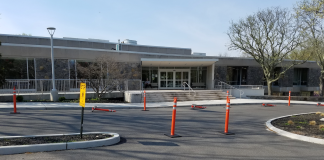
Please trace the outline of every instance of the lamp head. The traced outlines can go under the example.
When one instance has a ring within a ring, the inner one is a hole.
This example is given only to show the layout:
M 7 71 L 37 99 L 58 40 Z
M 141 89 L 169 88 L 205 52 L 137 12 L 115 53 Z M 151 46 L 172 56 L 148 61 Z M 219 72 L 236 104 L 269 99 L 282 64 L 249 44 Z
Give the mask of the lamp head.
M 47 29 L 50 35 L 53 36 L 55 32 L 56 28 L 52 27 L 48 27 Z

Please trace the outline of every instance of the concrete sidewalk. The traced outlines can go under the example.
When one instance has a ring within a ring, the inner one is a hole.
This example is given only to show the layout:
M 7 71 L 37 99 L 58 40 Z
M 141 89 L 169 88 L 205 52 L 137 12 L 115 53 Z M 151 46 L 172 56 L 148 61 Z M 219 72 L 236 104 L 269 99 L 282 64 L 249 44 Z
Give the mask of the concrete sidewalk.
M 53 109 L 79 109 L 80 107 L 78 103 L 71 103 L 51 102 L 17 102 L 17 110 L 24 109 L 40 109 L 44 110 Z M 143 109 L 143 103 L 86 103 L 86 109 L 91 109 L 91 107 L 96 106 L 100 108 L 121 109 Z M 267 103 L 272 104 L 284 104 L 288 105 L 288 100 L 275 100 L 255 99 L 231 99 L 231 105 L 257 104 Z M 226 100 L 211 100 L 207 101 L 192 101 L 178 102 L 177 105 L 179 107 L 186 106 L 190 106 L 193 104 L 204 106 L 217 106 L 226 105 Z M 157 103 L 148 103 L 145 105 L 149 108 L 155 108 L 172 107 L 174 102 L 159 102 Z M 5 109 L 13 109 L 13 102 L 0 102 L 0 110 Z M 306 104 L 315 105 L 319 102 L 301 101 L 291 101 L 291 105 L 297 105 Z

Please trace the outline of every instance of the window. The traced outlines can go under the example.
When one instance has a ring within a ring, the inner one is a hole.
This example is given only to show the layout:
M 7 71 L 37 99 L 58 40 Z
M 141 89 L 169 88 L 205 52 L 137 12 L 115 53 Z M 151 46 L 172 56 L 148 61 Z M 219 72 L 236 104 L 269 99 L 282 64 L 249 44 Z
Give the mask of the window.
M 294 78 L 293 85 L 307 85 L 308 73 L 308 68 L 294 68 Z
M 227 67 L 227 73 L 226 80 L 228 84 L 233 85 L 246 85 L 247 83 L 247 67 L 236 67 L 231 66 Z

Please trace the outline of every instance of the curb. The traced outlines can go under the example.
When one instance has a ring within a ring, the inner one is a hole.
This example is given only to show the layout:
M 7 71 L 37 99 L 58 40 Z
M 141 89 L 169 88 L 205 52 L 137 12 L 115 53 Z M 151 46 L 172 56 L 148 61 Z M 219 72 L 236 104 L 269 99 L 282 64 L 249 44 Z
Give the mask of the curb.
M 113 137 L 102 139 L 88 141 L 74 142 L 56 143 L 40 144 L 26 145 L 6 146 L 0 146 L 0 155 L 13 154 L 23 153 L 28 152 L 35 152 L 54 151 L 61 150 L 76 149 L 87 148 L 112 145 L 117 143 L 121 140 L 119 134 L 115 133 L 105 132 L 85 132 L 82 134 L 106 134 L 113 135 Z M 0 137 L 0 139 L 20 138 L 29 137 L 34 137 L 53 136 L 74 135 L 79 135 L 79 133 L 74 133 L 70 134 L 57 134 L 41 135 L 21 136 L 10 136 Z
M 45 107 L 17 107 L 17 110 L 80 110 L 81 107 L 47 107 L 43 106 Z M 110 106 L 104 107 L 106 106 L 101 106 L 98 108 L 109 109 L 143 109 L 143 107 L 141 105 L 140 107 L 134 106 L 127 107 L 121 106 L 123 107 Z M 231 107 L 233 105 L 259 105 L 262 103 L 231 103 Z M 169 104 L 171 105 L 153 107 L 147 106 L 145 107 L 150 108 L 172 108 L 173 106 L 173 104 Z M 227 104 L 225 103 L 223 104 L 200 104 L 203 106 L 224 106 Z M 292 105 L 315 105 L 317 104 L 301 103 L 291 103 L 291 105 L 290 107 L 292 107 Z M 191 104 L 184 104 L 182 105 L 178 103 L 177 107 L 191 107 Z M 7 110 L 11 111 L 14 109 L 11 107 L 9 108 L 0 108 L 0 111 L 7 111 Z M 279 105 L 286 104 L 287 104 L 286 106 L 288 107 L 288 104 L 287 103 L 270 103 L 273 104 Z M 93 108 L 91 107 L 87 107 L 86 105 L 85 110 L 90 110 Z M 313 102 L 316 103 L 318 102 Z M 155 103 L 158 104 L 160 103 Z M 186 103 L 188 103 L 187 101 Z
M 278 134 L 279 135 L 287 137 L 293 139 L 309 142 L 319 144 L 324 144 L 324 139 L 315 138 L 311 137 L 305 136 L 300 135 L 288 132 L 275 127 L 271 124 L 272 121 L 281 118 L 288 117 L 296 115 L 301 115 L 306 114 L 317 113 L 315 112 L 310 112 L 308 113 L 304 113 L 289 115 L 278 117 L 274 118 L 269 120 L 265 123 L 267 128 L 271 131 L 272 131 Z

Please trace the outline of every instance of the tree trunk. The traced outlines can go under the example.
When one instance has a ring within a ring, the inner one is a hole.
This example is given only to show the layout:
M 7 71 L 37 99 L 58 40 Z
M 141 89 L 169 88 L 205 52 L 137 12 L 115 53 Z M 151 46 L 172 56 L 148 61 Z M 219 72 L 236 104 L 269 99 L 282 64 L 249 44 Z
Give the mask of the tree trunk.
M 96 95 L 97 93 L 97 97 L 100 101 L 100 91 L 98 89 L 97 91 Z
M 322 96 L 324 95 L 323 91 L 324 92 L 323 86 L 324 88 L 323 81 L 323 75 L 324 73 L 321 73 L 320 78 L 319 76 L 320 81 L 319 88 L 320 92 L 319 90 L 319 95 Z
M 271 84 L 273 84 L 271 82 L 267 82 L 268 90 L 268 96 L 271 96 L 272 94 L 272 88 Z

